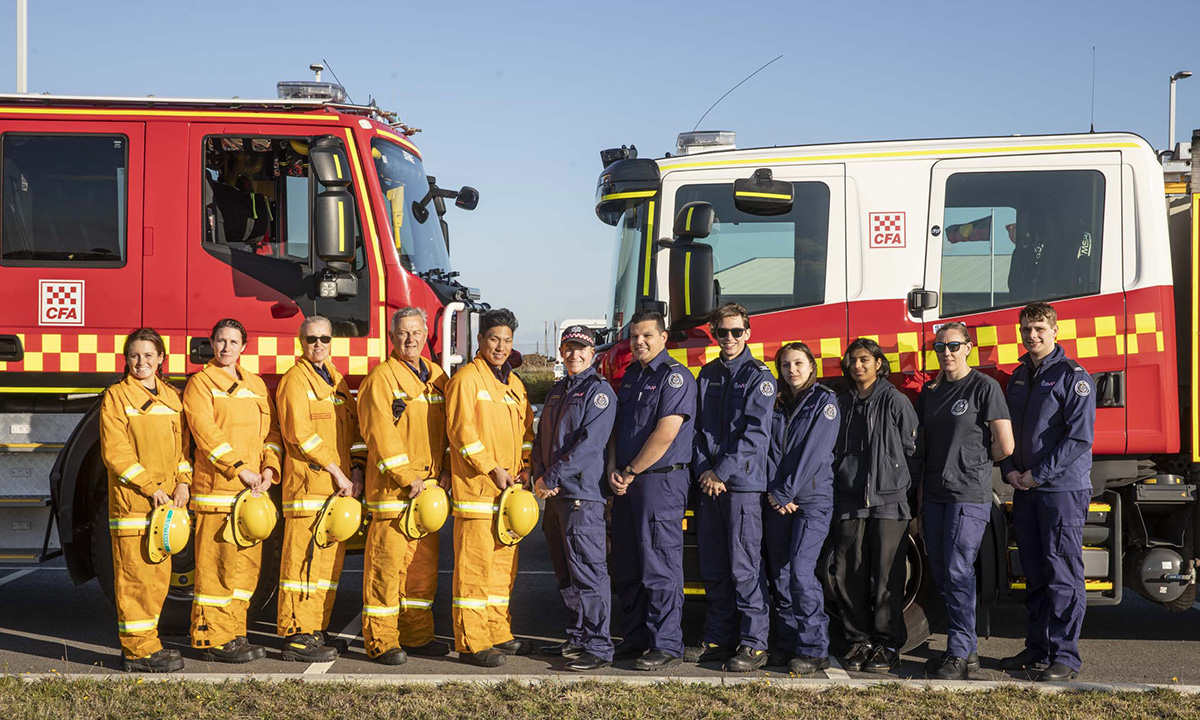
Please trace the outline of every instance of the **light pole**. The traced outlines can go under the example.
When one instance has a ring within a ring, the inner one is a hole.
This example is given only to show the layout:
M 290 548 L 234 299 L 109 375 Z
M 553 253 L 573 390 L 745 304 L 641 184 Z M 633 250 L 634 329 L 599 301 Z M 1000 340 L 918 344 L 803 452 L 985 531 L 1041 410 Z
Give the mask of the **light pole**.
M 1181 70 L 1170 77 L 1169 104 L 1169 144 L 1167 150 L 1173 152 L 1175 148 L 1175 127 L 1176 93 L 1176 81 L 1188 78 L 1193 74 L 1189 71 L 1183 71 Z

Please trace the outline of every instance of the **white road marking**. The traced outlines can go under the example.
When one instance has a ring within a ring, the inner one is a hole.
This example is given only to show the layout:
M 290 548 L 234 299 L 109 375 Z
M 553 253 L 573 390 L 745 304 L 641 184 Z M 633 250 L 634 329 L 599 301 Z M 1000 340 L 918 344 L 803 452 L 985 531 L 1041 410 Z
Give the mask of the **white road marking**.
M 37 568 L 24 568 L 2 578 L 0 578 L 0 585 L 2 585 L 21 578 L 35 572 Z
M 47 643 L 53 645 L 60 645 L 64 647 L 64 659 L 68 659 L 65 650 L 71 648 L 99 653 L 110 656 L 120 652 L 113 647 L 96 645 L 79 641 L 68 640 L 58 637 L 44 635 L 22 631 L 0 628 L 0 633 Z
M 357 638 L 361 630 L 361 626 L 362 616 L 360 611 L 341 632 L 337 633 L 336 637 L 344 638 L 351 643 Z M 303 674 L 308 675 L 319 675 L 324 674 L 333 666 L 334 660 L 329 662 L 313 663 L 305 670 Z
M 836 657 L 829 655 L 830 667 L 823 671 L 825 675 L 829 680 L 851 680 L 850 676 L 840 665 Z

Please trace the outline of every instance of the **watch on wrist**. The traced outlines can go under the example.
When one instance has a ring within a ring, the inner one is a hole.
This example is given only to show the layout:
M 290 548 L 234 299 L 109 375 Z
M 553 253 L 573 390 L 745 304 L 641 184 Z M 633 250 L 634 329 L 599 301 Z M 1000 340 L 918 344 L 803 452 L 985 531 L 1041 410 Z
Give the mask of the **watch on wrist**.
M 635 476 L 639 474 L 633 470 L 631 465 L 626 465 L 624 469 L 625 474 Z

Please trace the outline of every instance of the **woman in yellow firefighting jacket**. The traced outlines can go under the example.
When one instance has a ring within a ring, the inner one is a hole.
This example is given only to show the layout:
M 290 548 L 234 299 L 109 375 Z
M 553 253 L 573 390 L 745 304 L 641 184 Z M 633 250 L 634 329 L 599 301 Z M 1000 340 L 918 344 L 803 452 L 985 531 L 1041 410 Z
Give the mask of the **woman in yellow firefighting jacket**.
M 245 488 L 258 495 L 279 481 L 283 449 L 270 392 L 262 379 L 238 363 L 248 338 L 244 326 L 234 319 L 223 319 L 214 326 L 211 337 L 215 358 L 189 380 L 183 394 L 184 409 L 195 445 L 195 467 L 191 506 L 196 513 L 195 550 L 196 575 L 191 628 L 192 646 L 207 649 L 204 659 L 238 664 L 265 656 L 264 648 L 249 644 L 246 636 L 248 604 L 257 586 L 262 558 L 262 543 L 245 548 L 223 537 L 224 524 L 232 521 L 231 513 L 236 496 Z
M 331 494 L 358 497 L 362 491 L 367 449 L 359 434 L 355 401 L 345 381 L 330 359 L 332 328 L 329 319 L 315 315 L 306 319 L 299 329 L 303 355 L 284 375 L 275 394 L 285 452 L 282 482 L 284 529 L 278 605 L 277 632 L 286 638 L 282 659 L 315 662 L 333 661 L 338 653 L 324 632 L 331 615 L 345 551 L 343 542 L 323 548 L 316 545 L 314 535 L 317 516 Z
M 150 559 L 145 536 L 149 533 L 150 513 L 157 506 L 172 504 L 182 509 L 188 504 L 191 473 L 189 440 L 179 392 L 160 378 L 160 371 L 166 355 L 163 339 L 151 328 L 141 328 L 127 335 L 123 349 L 126 365 L 124 379 L 106 389 L 101 405 L 100 428 L 102 458 L 108 472 L 109 527 L 112 538 L 114 585 L 120 639 L 125 671 L 166 672 L 181 670 L 184 663 L 178 651 L 162 648 L 157 629 L 159 616 L 169 588 L 171 564 L 169 559 L 156 564 Z

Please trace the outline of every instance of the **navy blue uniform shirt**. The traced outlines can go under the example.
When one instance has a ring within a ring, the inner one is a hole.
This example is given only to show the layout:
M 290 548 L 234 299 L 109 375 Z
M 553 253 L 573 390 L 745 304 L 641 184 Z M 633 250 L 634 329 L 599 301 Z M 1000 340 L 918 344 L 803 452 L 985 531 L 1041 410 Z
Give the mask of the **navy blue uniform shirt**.
M 1040 491 L 1063 492 L 1092 489 L 1090 477 L 1096 408 L 1094 383 L 1090 375 L 1077 363 L 1066 356 L 1058 344 L 1036 369 L 1028 353 L 1022 356 L 1007 385 L 1006 396 L 1011 414 L 1015 444 L 1014 453 L 1000 463 L 1005 477 L 1010 471 L 1030 472 Z
M 835 392 L 821 385 L 815 384 L 801 393 L 794 404 L 790 405 L 784 401 L 782 395 L 776 405 L 772 421 L 770 445 L 771 475 L 767 490 L 776 503 L 782 506 L 790 503 L 833 505 L 833 473 L 834 449 L 840 426 Z
M 655 464 L 653 468 L 637 468 L 643 471 L 690 463 L 692 452 L 692 441 L 696 401 L 696 382 L 690 371 L 683 365 L 671 358 L 665 348 L 643 368 L 640 362 L 633 360 L 624 374 L 618 394 L 618 409 L 615 436 L 615 456 L 617 469 L 623 469 L 633 461 L 655 428 L 659 419 L 673 415 L 682 416 L 683 422 L 678 433 L 664 455 Z
M 531 461 L 531 470 L 533 479 L 542 478 L 548 489 L 560 488 L 557 498 L 604 501 L 603 489 L 607 484 L 604 477 L 606 448 L 617 413 L 615 394 L 607 381 L 591 367 L 576 375 L 564 378 L 555 384 L 546 398 L 535 437 Z
M 692 474 L 697 479 L 705 471 L 712 470 L 730 491 L 761 492 L 766 490 L 768 473 L 767 458 L 771 421 L 776 394 L 776 383 L 768 368 L 753 357 L 747 348 L 741 354 L 727 362 L 719 357 L 703 366 L 698 376 L 698 415 L 693 443 Z

